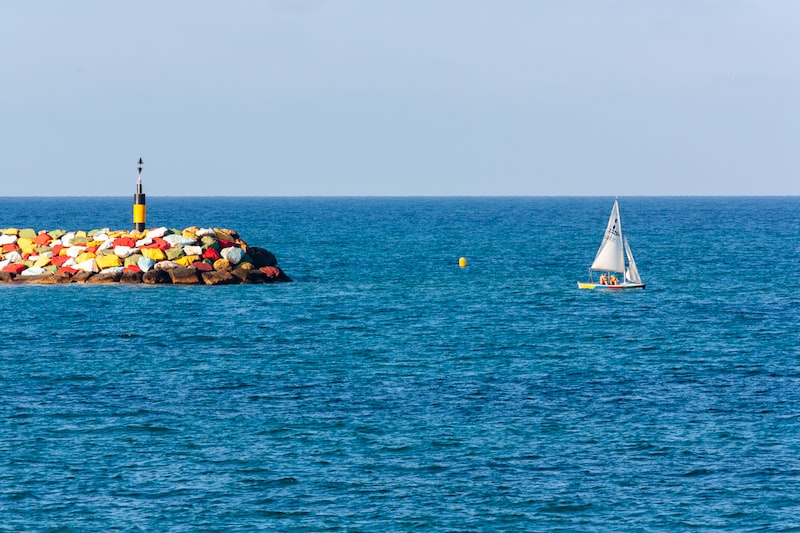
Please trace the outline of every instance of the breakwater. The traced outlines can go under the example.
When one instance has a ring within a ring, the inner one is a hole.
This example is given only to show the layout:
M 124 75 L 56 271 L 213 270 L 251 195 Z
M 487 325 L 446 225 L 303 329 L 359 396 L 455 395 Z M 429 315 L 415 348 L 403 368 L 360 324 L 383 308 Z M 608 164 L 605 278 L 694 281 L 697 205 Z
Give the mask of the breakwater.
M 8 228 L 0 230 L 0 282 L 19 282 L 43 284 L 60 283 L 127 283 L 204 285 L 287 282 L 292 280 L 279 268 L 274 253 L 262 248 L 248 245 L 236 231 L 223 228 L 205 228 L 194 226 L 181 230 L 162 227 L 141 231 L 112 231 L 106 228 L 87 231 L 43 230 Z

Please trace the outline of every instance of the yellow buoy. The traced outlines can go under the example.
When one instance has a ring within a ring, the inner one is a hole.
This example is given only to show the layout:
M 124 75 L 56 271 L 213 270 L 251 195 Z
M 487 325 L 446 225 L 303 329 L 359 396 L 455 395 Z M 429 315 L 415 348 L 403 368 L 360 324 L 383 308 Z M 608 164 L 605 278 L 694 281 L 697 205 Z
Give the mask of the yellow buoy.
M 465 257 L 460 257 L 458 263 L 460 268 L 465 268 L 467 265 L 467 261 Z

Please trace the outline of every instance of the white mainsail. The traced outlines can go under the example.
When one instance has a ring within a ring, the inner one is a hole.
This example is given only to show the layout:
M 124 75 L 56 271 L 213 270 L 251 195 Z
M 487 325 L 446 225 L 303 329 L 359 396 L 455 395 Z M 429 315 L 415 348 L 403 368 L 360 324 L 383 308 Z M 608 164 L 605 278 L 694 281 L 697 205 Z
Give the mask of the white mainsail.
M 601 245 L 591 266 L 591 270 L 597 271 L 616 272 L 620 273 L 625 272 L 625 264 L 621 225 L 617 200 L 616 198 Z
M 627 256 L 628 260 L 628 268 L 625 273 L 625 278 L 629 281 L 636 283 L 643 283 L 637 269 L 635 261 L 627 240 L 627 238 L 624 238 L 624 242 L 625 252 Z

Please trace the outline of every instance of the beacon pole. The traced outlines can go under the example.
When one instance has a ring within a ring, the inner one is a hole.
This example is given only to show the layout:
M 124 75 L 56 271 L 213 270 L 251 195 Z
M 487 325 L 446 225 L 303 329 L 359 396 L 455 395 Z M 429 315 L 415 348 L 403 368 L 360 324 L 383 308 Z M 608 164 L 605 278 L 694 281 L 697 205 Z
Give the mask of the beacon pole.
M 134 230 L 140 232 L 145 231 L 146 219 L 146 206 L 145 195 L 142 191 L 142 184 L 141 175 L 143 164 L 141 157 L 138 163 L 138 174 L 136 195 L 134 195 L 133 216 Z

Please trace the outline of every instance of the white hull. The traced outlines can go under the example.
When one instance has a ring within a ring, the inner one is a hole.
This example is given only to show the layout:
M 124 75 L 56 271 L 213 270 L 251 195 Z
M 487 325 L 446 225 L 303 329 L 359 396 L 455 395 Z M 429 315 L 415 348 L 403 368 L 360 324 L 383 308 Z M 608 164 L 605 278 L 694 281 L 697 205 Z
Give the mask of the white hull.
M 647 284 L 641 283 L 627 283 L 612 285 L 602 284 L 591 282 L 578 282 L 578 289 L 607 290 L 636 289 L 644 289 Z

